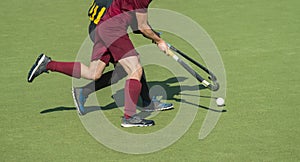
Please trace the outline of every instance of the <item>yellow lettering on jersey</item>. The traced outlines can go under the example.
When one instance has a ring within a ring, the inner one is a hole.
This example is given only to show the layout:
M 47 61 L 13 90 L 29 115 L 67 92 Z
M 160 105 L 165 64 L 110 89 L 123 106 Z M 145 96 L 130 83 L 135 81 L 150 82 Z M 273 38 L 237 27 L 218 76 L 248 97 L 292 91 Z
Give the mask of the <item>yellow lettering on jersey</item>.
M 90 9 L 89 14 L 92 14 L 94 10 L 94 9 L 96 6 L 95 2 L 91 5 Z
M 95 24 L 98 24 L 106 9 L 106 7 L 103 7 L 100 11 L 97 17 L 94 21 Z
M 95 5 L 97 6 L 95 7 L 93 13 L 90 17 L 90 21 L 91 19 L 93 21 L 95 18 L 96 13 L 97 15 L 97 11 L 99 7 L 100 6 Z

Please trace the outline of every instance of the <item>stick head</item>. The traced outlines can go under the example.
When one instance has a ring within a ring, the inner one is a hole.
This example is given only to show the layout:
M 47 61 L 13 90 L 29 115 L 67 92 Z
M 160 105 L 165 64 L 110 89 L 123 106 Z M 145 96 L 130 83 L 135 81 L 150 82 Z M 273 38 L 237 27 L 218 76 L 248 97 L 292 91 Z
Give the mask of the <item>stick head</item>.
M 209 83 L 208 88 L 213 91 L 218 91 L 220 87 L 218 83 L 216 82 L 212 83 L 214 84 L 210 84 Z

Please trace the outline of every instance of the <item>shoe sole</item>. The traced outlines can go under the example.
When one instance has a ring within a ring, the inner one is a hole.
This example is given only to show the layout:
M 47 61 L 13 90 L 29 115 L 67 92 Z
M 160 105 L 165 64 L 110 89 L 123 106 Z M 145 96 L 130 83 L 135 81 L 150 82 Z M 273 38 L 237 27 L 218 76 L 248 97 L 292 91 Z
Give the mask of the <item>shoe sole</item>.
M 122 122 L 121 126 L 125 128 L 134 127 L 145 127 L 152 126 L 155 124 L 142 125 L 144 124 L 123 124 Z
M 172 106 L 164 108 L 156 109 L 156 111 L 160 111 L 169 110 L 175 108 Z
M 80 111 L 79 105 L 77 103 L 75 91 L 74 87 L 72 90 L 72 94 L 73 100 L 77 110 L 78 113 L 81 117 L 83 115 Z
M 169 107 L 157 109 L 150 109 L 142 110 L 145 112 L 151 112 L 160 111 L 164 111 L 174 109 L 174 106 L 171 106 Z
M 37 65 L 33 70 L 31 73 L 30 78 L 29 76 L 28 82 L 32 82 L 34 80 L 31 80 L 33 76 L 33 75 L 37 70 L 42 63 L 45 59 L 46 56 L 43 54 L 42 58 L 40 59 Z

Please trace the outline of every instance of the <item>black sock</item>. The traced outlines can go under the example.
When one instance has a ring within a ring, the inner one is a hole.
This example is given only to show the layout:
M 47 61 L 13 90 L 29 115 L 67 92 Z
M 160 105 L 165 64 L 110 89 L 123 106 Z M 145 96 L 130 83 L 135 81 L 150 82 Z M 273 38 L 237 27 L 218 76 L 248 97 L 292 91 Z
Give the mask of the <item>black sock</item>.
M 145 74 L 144 70 L 143 68 L 143 73 L 141 79 L 141 81 L 140 81 L 142 85 L 141 91 L 140 93 L 141 99 L 142 97 L 143 105 L 144 107 L 149 105 L 151 103 L 151 99 L 149 95 L 149 87 L 148 87 Z
M 105 73 L 101 76 L 101 78 L 86 85 L 87 86 L 82 87 L 83 89 L 83 95 L 87 97 L 90 94 L 96 91 L 109 86 L 111 85 L 111 80 L 113 72 L 114 71 L 110 71 Z
M 86 97 L 90 94 L 94 92 L 109 86 L 112 84 L 117 83 L 120 79 L 124 78 L 127 74 L 123 68 L 121 67 L 123 66 L 115 66 L 115 70 L 109 71 L 103 74 L 102 75 L 99 79 L 90 83 L 83 87 L 83 95 Z
M 117 83 L 120 79 L 124 78 L 127 74 L 124 69 L 120 66 L 116 66 L 114 71 L 110 71 L 103 74 L 100 79 L 97 80 L 90 83 L 83 87 L 83 95 L 86 97 L 90 94 L 94 92 L 109 86 L 112 84 Z M 149 96 L 149 88 L 146 81 L 146 78 L 144 70 L 143 71 L 143 75 L 142 73 L 141 82 L 142 86 L 140 95 L 143 103 L 143 106 L 147 106 L 151 103 L 151 99 Z M 115 70 L 115 74 L 113 76 L 113 74 Z

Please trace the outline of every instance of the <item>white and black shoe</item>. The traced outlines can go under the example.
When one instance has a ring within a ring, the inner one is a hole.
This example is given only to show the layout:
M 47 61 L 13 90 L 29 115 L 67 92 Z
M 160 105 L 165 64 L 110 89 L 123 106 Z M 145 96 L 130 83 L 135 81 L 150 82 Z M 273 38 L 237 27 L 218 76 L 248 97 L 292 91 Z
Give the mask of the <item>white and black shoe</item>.
M 36 77 L 45 72 L 49 72 L 48 71 L 46 68 L 47 64 L 51 61 L 51 58 L 46 56 L 47 55 L 41 54 L 40 54 L 35 63 L 31 68 L 28 74 L 28 82 L 32 82 Z
M 155 122 L 153 120 L 141 119 L 139 116 L 135 115 L 127 119 L 124 116 L 122 119 L 121 126 L 124 127 L 142 127 L 151 126 L 155 125 Z

